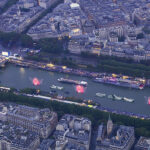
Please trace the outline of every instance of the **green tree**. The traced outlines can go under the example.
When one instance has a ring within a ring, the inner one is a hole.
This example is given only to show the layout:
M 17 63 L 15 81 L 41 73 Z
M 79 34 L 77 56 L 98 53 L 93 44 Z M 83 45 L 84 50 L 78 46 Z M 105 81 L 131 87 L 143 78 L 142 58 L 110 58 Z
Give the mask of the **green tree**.
M 21 35 L 21 40 L 20 38 L 21 46 L 29 48 L 33 47 L 33 43 L 34 43 L 33 39 L 29 36 L 25 34 Z

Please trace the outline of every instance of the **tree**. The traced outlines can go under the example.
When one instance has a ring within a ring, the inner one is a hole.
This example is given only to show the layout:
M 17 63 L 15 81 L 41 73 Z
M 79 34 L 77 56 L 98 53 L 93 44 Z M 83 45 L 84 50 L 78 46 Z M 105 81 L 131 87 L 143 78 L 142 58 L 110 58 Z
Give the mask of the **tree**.
M 21 46 L 30 48 L 34 46 L 33 45 L 34 41 L 33 40 L 30 36 L 24 34 L 22 35 L 21 36 L 20 43 L 21 41 Z
M 6 33 L 2 32 L 0 32 L 0 40 L 4 46 L 12 46 L 16 44 L 20 38 L 20 34 L 13 32 Z
M 37 48 L 38 48 L 42 50 L 49 53 L 56 53 L 54 54 L 59 53 L 63 52 L 64 48 L 63 47 L 63 39 L 61 40 L 56 39 L 58 38 L 47 38 L 43 39 L 40 39 L 37 43 Z

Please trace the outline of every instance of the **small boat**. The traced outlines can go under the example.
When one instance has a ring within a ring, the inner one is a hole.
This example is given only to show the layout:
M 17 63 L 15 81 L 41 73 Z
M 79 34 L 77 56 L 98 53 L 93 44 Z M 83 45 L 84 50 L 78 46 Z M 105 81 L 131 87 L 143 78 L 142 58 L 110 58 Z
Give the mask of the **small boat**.
M 63 87 L 57 86 L 58 91 L 59 90 L 63 90 Z
M 109 100 L 110 99 L 113 99 L 113 95 L 108 95 Z
M 134 102 L 134 99 L 123 97 L 123 100 L 129 102 Z
M 123 98 L 114 94 L 113 96 L 115 100 L 122 100 Z
M 63 90 L 63 87 L 57 86 L 55 85 L 51 85 L 50 88 L 52 89 Z
M 57 86 L 53 85 L 51 86 L 50 87 L 50 88 L 55 89 L 57 88 L 55 87 Z
M 105 97 L 107 95 L 104 93 L 96 93 L 96 96 L 101 97 Z

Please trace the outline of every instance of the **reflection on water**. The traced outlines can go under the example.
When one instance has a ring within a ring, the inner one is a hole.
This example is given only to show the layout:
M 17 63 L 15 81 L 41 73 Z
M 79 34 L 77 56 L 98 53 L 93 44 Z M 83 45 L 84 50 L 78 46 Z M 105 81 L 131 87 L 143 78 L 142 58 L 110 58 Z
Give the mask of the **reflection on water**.
M 148 88 L 143 89 L 145 90 L 139 90 L 126 88 L 103 84 L 93 82 L 91 79 L 85 77 L 81 77 L 72 75 L 63 74 L 61 73 L 49 72 L 41 70 L 34 69 L 28 68 L 20 68 L 13 65 L 10 65 L 1 72 L 0 70 L 0 79 L 1 83 L 0 84 L 7 87 L 24 88 L 35 88 L 32 83 L 30 79 L 31 78 L 37 77 L 38 79 L 43 80 L 42 84 L 38 87 L 39 89 L 50 92 L 51 91 L 50 86 L 54 84 L 55 85 L 64 87 L 64 90 L 58 90 L 59 95 L 81 97 L 85 99 L 91 99 L 99 103 L 103 106 L 107 107 L 124 111 L 128 111 L 136 113 L 150 114 L 150 106 L 146 104 L 148 103 L 145 101 L 147 101 L 145 97 L 149 97 L 150 95 L 150 89 Z M 84 93 L 77 93 L 74 85 L 60 83 L 57 79 L 62 77 L 79 80 L 83 80 L 88 82 L 88 85 Z M 121 97 L 125 97 L 135 99 L 135 103 L 130 103 L 122 101 L 114 101 L 106 97 L 104 98 L 97 97 L 96 94 L 98 92 L 107 94 L 108 95 L 115 94 Z
M 54 72 L 50 72 L 48 73 L 52 76 L 54 76 Z
M 21 67 L 20 69 L 20 73 L 23 74 L 25 73 L 25 69 Z

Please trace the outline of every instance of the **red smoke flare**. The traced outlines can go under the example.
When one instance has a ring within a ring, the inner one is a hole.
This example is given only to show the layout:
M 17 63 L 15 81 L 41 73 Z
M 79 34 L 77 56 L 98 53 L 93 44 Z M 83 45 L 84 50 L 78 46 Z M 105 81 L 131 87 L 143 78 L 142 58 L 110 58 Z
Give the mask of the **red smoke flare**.
M 40 80 L 39 82 L 38 78 L 33 78 L 32 82 L 34 86 L 39 86 L 40 84 Z
M 84 93 L 85 90 L 83 86 L 79 85 L 76 85 L 76 92 L 79 93 Z

